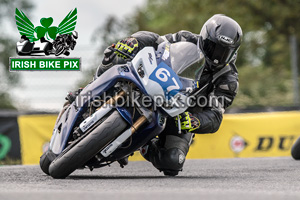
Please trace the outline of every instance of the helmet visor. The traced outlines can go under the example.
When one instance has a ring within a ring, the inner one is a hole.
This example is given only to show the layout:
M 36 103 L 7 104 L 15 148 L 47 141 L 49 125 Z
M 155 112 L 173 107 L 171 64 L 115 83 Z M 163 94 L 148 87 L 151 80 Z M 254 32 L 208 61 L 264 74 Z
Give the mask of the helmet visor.
M 230 61 L 236 50 L 235 48 L 226 47 L 216 43 L 208 39 L 207 39 L 203 41 L 203 51 L 205 52 L 205 56 L 215 65 L 217 66 L 220 65 L 224 65 L 230 62 Z

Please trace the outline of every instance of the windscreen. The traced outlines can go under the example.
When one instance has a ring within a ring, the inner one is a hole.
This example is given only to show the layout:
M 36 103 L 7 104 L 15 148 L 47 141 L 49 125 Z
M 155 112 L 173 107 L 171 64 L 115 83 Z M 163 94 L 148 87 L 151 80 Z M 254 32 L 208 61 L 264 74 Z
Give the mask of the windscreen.
M 196 62 L 201 60 L 202 58 L 203 60 L 203 54 L 199 52 L 199 50 L 196 45 L 190 42 L 177 42 L 179 43 L 174 43 L 170 45 L 170 56 L 171 64 L 172 68 L 176 74 L 180 74 L 190 66 Z

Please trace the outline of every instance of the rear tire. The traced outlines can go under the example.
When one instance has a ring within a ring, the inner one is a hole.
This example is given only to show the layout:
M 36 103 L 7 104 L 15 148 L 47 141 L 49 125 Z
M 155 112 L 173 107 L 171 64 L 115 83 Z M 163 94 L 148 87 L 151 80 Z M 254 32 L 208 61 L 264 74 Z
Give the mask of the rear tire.
M 55 159 L 56 155 L 50 150 L 46 151 L 40 158 L 40 167 L 45 174 L 49 175 L 49 167 L 52 161 Z
M 104 122 L 93 130 L 93 131 L 67 152 L 63 152 L 50 164 L 49 169 L 49 173 L 52 177 L 57 179 L 61 179 L 66 177 L 73 172 L 78 168 L 81 167 L 89 160 L 94 156 L 107 144 L 115 138 L 126 128 L 127 124 L 125 120 L 121 117 L 118 111 L 114 111 Z
M 300 137 L 299 137 L 294 144 L 291 149 L 291 153 L 292 157 L 296 160 L 300 160 Z

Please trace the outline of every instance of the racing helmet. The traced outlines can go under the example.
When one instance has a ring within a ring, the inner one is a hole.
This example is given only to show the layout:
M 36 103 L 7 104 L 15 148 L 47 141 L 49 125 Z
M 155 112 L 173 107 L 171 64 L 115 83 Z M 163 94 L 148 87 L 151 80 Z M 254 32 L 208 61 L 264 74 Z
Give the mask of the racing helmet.
M 206 62 L 212 70 L 219 69 L 223 67 L 230 62 L 234 55 L 238 49 L 241 43 L 242 37 L 242 32 L 241 28 L 237 22 L 231 18 L 221 14 L 216 14 L 206 21 L 201 30 L 199 37 L 198 43 L 199 47 L 203 54 Z

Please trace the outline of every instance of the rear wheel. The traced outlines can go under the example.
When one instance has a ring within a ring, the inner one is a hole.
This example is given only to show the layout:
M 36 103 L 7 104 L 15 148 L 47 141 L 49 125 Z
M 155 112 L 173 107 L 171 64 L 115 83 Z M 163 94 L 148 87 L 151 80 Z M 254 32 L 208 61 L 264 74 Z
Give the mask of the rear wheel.
M 117 111 L 114 111 L 104 122 L 93 130 L 93 131 L 67 152 L 62 152 L 50 165 L 49 170 L 49 174 L 54 178 L 62 179 L 66 177 L 78 168 L 83 166 L 86 162 L 96 155 L 103 147 L 115 138 L 126 128 L 127 124 Z
M 292 147 L 291 152 L 292 157 L 296 160 L 300 160 L 300 136 L 296 141 Z
M 45 174 L 49 175 L 49 167 L 52 161 L 55 159 L 56 155 L 50 150 L 46 151 L 40 158 L 40 167 Z

